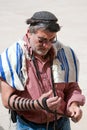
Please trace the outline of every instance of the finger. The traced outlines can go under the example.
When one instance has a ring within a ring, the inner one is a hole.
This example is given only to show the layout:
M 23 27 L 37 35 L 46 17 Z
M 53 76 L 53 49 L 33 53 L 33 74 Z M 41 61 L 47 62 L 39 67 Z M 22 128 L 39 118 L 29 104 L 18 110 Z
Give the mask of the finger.
M 52 103 L 58 100 L 58 96 L 54 97 L 51 97 L 47 99 L 47 102 Z
M 60 108 L 61 102 L 61 98 L 56 99 L 58 100 L 51 100 L 51 103 L 49 98 L 48 100 L 47 98 L 47 103 L 48 107 L 50 107 L 52 109 L 58 109 L 59 106 Z M 53 102 L 52 103 L 52 101 L 53 101 Z
M 82 117 L 82 111 L 80 109 L 72 118 L 72 119 L 74 122 L 78 122 Z
M 68 110 L 68 115 L 72 117 L 74 116 L 74 112 L 72 107 L 69 107 Z
M 70 113 L 72 118 L 73 117 L 75 116 L 75 112 L 74 111 Z
M 75 114 L 75 118 L 77 119 L 78 122 L 81 118 L 82 116 L 82 111 L 80 110 L 76 112 L 78 113 Z
M 80 108 L 77 108 L 74 113 L 74 117 L 77 118 L 78 116 L 82 115 L 82 112 Z
M 78 121 L 74 118 L 71 118 L 71 120 L 75 123 Z
M 82 118 L 79 116 L 77 118 L 73 117 L 72 120 L 72 121 L 76 123 L 77 122 Z
M 53 105 L 57 105 L 61 104 L 61 97 L 52 97 L 54 98 L 50 98 L 46 101 L 49 103 Z
M 52 90 L 51 90 L 48 92 L 43 94 L 42 97 L 42 98 L 46 97 L 50 97 L 52 94 Z

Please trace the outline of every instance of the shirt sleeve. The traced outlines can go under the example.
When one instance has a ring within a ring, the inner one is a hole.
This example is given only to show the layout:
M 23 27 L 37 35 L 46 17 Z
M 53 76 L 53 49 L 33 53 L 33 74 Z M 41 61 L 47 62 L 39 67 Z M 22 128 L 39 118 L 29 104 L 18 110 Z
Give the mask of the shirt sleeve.
M 74 82 L 66 84 L 65 95 L 65 99 L 67 103 L 67 110 L 68 108 L 69 107 L 71 103 L 75 101 L 79 103 L 79 105 L 83 106 L 85 102 L 85 97 L 86 96 L 82 95 L 82 91 L 79 86 L 78 83 Z

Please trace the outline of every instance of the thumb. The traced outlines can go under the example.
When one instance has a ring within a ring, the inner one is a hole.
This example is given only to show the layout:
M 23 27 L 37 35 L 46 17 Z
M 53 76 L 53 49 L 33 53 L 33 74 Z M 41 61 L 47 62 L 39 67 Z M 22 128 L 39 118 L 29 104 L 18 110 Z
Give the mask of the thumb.
M 43 97 L 47 97 L 47 98 L 51 96 L 52 94 L 52 90 L 51 90 L 46 93 L 44 93 Z

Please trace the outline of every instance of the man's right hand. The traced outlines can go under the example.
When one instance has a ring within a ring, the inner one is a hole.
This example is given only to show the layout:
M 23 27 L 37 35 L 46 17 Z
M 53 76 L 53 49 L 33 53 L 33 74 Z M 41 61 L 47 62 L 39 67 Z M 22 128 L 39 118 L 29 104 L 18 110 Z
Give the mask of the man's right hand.
M 52 111 L 56 111 L 54 110 L 58 111 L 59 106 L 60 108 L 61 102 L 61 97 L 55 96 L 54 98 L 53 91 L 51 89 L 49 92 L 42 94 L 42 95 L 38 100 L 42 107 L 43 106 L 44 108 L 42 101 L 45 97 L 47 99 L 46 101 L 47 107 Z

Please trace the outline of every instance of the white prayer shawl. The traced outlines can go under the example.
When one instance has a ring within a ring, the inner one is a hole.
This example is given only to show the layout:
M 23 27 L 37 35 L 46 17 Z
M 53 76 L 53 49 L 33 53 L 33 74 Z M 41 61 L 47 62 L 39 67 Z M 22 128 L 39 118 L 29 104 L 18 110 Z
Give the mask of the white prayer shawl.
M 28 57 L 28 53 L 24 46 L 26 43 L 22 40 L 20 40 L 5 50 L 0 56 L 0 77 L 2 77 L 8 84 L 14 88 L 22 91 L 23 90 L 24 90 L 26 84 L 27 78 L 26 62 L 26 58 L 30 58 Z M 79 63 L 79 62 L 76 56 L 73 51 L 70 47 L 65 46 L 59 42 L 57 42 L 54 46 L 56 53 L 56 57 L 53 62 L 53 68 L 52 66 L 53 71 L 54 83 L 66 82 L 76 82 L 78 81 Z

